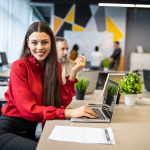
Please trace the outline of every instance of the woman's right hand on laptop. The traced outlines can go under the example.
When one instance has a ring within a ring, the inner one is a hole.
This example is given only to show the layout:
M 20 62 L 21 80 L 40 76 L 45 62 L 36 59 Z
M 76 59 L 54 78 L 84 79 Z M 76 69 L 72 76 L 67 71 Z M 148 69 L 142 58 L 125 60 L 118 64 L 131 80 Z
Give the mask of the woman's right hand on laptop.
M 65 115 L 65 118 L 80 117 L 86 116 L 87 117 L 92 118 L 96 118 L 97 116 L 95 112 L 90 108 L 86 106 L 84 106 L 74 109 L 65 109 L 65 113 L 64 111 Z

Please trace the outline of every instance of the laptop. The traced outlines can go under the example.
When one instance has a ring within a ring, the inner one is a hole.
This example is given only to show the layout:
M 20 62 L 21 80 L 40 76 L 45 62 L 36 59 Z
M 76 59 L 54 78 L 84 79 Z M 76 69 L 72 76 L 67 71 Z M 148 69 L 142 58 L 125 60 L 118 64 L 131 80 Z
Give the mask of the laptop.
M 150 70 L 143 69 L 144 78 L 144 82 L 145 88 L 147 91 L 150 91 Z
M 109 73 L 107 76 L 104 87 L 102 92 L 101 97 L 103 97 L 105 92 L 108 79 L 114 80 L 118 80 L 123 79 L 123 78 L 125 75 L 125 73 L 120 74 L 119 72 L 119 74 L 113 73 Z
M 80 77 L 85 77 L 90 80 L 90 83 L 86 90 L 86 93 L 85 94 L 95 93 L 94 92 L 96 88 L 96 85 L 98 77 L 99 72 L 97 71 L 91 71 L 89 72 L 78 72 L 77 77 L 77 78 Z
M 71 121 L 80 122 L 101 122 L 108 123 L 112 121 L 112 120 L 114 109 L 116 102 L 117 97 L 119 88 L 119 84 L 116 82 L 110 79 L 108 79 L 106 87 L 106 92 L 105 92 L 103 101 L 102 108 L 89 107 L 97 114 L 98 117 L 94 119 L 93 119 L 86 117 L 75 118 L 71 118 Z

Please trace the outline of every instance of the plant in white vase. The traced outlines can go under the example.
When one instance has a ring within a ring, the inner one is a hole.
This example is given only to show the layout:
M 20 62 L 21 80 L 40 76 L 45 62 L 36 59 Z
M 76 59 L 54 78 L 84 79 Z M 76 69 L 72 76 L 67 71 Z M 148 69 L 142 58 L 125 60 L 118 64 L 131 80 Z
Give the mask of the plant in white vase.
M 143 94 L 144 87 L 143 83 L 144 84 L 142 80 L 141 81 L 141 77 L 131 71 L 130 71 L 128 75 L 124 77 L 123 76 L 123 80 L 121 80 L 119 84 L 120 84 L 120 93 L 123 93 L 125 98 L 125 105 L 130 106 L 131 106 L 135 105 L 135 101 L 136 101 L 137 94 Z
M 105 58 L 103 61 L 103 67 L 104 71 L 108 71 L 109 65 L 109 58 Z

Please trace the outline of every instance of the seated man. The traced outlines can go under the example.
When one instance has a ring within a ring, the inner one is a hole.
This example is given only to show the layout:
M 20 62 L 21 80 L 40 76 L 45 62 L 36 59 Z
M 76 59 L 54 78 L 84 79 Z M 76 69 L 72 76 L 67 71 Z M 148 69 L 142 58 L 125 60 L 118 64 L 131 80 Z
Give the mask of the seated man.
M 62 37 L 55 37 L 56 42 L 57 56 L 59 62 L 61 63 L 62 67 L 62 77 L 64 85 L 66 81 L 65 78 L 66 76 L 70 76 L 70 72 L 73 66 L 74 66 L 74 62 L 68 58 L 67 59 L 68 49 L 68 45 L 66 40 Z

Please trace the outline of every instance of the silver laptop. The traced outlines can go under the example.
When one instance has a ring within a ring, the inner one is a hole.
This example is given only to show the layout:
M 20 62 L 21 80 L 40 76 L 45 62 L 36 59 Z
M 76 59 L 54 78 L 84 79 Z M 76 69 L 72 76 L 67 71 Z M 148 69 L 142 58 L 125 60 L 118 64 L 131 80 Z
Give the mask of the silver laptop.
M 85 77 L 91 81 L 89 85 L 86 90 L 86 94 L 93 93 L 95 91 L 96 87 L 96 85 L 98 77 L 99 72 L 97 71 L 91 71 L 89 72 L 78 72 L 77 77 L 77 78 L 80 77 Z
M 104 87 L 103 86 L 103 90 L 101 96 L 102 97 L 103 97 L 105 92 L 108 79 L 115 80 L 119 80 L 123 79 L 123 78 L 125 75 L 125 73 L 116 73 L 118 74 L 114 73 L 109 73 L 107 76 Z
M 102 108 L 89 107 L 97 114 L 98 117 L 94 119 L 93 119 L 86 117 L 75 118 L 71 118 L 71 121 L 82 122 L 104 122 L 108 123 L 112 121 L 112 120 L 114 109 L 116 102 L 117 97 L 119 88 L 119 84 L 116 82 L 110 79 L 109 78 L 106 86 L 106 92 L 105 92 L 103 101 Z

